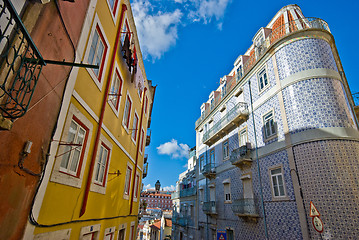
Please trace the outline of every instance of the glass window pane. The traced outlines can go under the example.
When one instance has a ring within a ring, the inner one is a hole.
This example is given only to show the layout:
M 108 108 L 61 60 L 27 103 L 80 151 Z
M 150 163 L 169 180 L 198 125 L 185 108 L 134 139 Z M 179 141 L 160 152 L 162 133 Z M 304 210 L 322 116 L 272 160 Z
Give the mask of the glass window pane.
M 276 174 L 280 174 L 281 172 L 281 168 L 276 168 L 278 169 L 271 170 L 271 174 L 273 175 Z
M 284 187 L 283 186 L 279 186 L 279 188 L 280 196 L 284 196 L 285 195 L 284 192 Z
M 80 158 L 80 153 L 81 153 L 78 149 L 74 149 L 73 152 L 74 152 L 71 163 L 70 170 L 74 172 L 76 172 L 78 163 Z
M 98 181 L 99 181 L 99 173 L 100 167 L 101 167 L 99 163 L 97 163 L 97 167 L 95 175 L 95 180 Z
M 66 168 L 66 169 L 68 168 L 68 164 L 71 152 L 71 148 L 70 146 L 66 146 L 64 147 L 64 151 L 65 155 L 64 153 L 61 163 L 60 167 L 61 166 L 62 168 Z
M 277 184 L 277 180 L 276 176 L 272 176 L 273 184 L 274 188 L 275 187 L 279 184 Z
M 276 187 L 274 187 L 274 194 L 275 196 L 279 196 L 278 188 Z

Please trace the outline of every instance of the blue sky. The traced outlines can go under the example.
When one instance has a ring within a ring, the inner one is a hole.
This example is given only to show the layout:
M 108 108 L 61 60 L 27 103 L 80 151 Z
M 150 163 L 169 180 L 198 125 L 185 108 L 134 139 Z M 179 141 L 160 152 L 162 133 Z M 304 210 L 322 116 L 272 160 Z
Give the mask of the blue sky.
M 149 170 L 148 175 L 143 182 L 146 187 L 153 187 L 156 181 L 160 180 L 162 187 L 169 189 L 175 185 L 178 175 L 186 169 L 187 158 L 186 154 L 187 150 L 195 145 L 195 121 L 200 117 L 200 105 L 207 100 L 210 92 L 218 87 L 219 79 L 228 73 L 232 69 L 235 59 L 249 48 L 253 37 L 260 28 L 265 26 L 283 6 L 294 3 L 300 6 L 305 17 L 319 17 L 327 22 L 335 39 L 336 44 L 352 93 L 359 92 L 359 84 L 356 78 L 356 58 L 359 54 L 357 41 L 359 33 L 356 26 L 359 1 L 354 0 L 343 3 L 329 0 L 301 1 L 271 1 L 207 0 L 132 0 L 131 2 L 144 61 L 147 76 L 157 88 L 152 115 L 151 129 L 152 133 L 151 144 L 146 150 L 149 156 Z

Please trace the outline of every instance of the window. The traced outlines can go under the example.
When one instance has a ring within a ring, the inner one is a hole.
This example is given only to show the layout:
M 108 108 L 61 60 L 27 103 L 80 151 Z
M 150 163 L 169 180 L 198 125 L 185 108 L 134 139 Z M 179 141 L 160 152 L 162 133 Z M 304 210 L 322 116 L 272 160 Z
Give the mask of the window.
M 104 240 L 114 240 L 114 238 L 116 227 L 113 227 L 105 229 L 105 235 Z
M 227 240 L 234 240 L 234 231 L 230 229 L 227 229 Z
M 101 82 L 101 78 L 103 67 L 104 59 L 106 55 L 107 49 L 108 48 L 105 41 L 104 37 L 101 31 L 99 26 L 97 25 L 93 35 L 89 53 L 88 58 L 87 60 L 89 64 L 99 65 L 99 69 L 93 69 L 93 71 L 97 77 L 100 82 Z
M 140 142 L 141 144 L 140 148 L 140 152 L 143 152 L 144 148 L 143 150 L 144 146 L 144 139 L 145 133 L 143 129 L 141 129 L 141 135 Z
M 124 191 L 125 195 L 129 195 L 130 187 L 131 184 L 130 184 L 132 172 L 132 168 L 129 166 L 127 166 L 126 174 L 125 185 L 125 189 Z
M 131 223 L 130 232 L 130 236 L 129 240 L 134 240 L 134 233 L 135 235 L 134 227 L 134 223 Z
M 148 104 L 148 98 L 146 95 L 145 100 L 145 114 L 147 114 Z
M 211 151 L 210 149 L 210 162 L 208 163 L 214 164 L 215 162 L 215 152 L 213 148 Z
M 264 132 L 266 140 L 267 139 L 275 135 L 276 135 L 276 129 L 274 121 L 273 112 L 274 111 L 270 111 L 270 112 L 263 116 L 264 128 Z
M 229 157 L 229 142 L 227 139 L 225 142 L 224 140 L 223 147 L 223 158 L 226 159 Z
M 79 166 L 82 161 L 86 144 L 88 133 L 88 129 L 74 116 L 70 125 L 62 159 L 60 166 L 60 170 L 63 172 L 68 173 L 72 175 L 79 176 L 80 169 Z
M 227 203 L 231 202 L 231 195 L 230 182 L 226 182 L 225 184 L 224 182 L 224 197 L 225 203 Z
M 108 0 L 108 3 L 110 7 L 111 11 L 114 17 L 116 14 L 117 8 L 119 1 L 120 0 Z
M 94 181 L 99 184 L 103 186 L 104 186 L 108 164 L 109 156 L 109 148 L 103 143 L 102 143 L 99 150 L 99 153 L 96 164 L 96 169 Z
M 264 90 L 268 85 L 269 87 L 269 83 L 267 77 L 266 69 L 264 68 L 258 73 L 258 77 L 259 91 L 260 91 Z
M 247 130 L 245 127 L 244 129 L 240 130 L 239 135 L 239 139 L 240 143 L 239 141 L 240 146 L 242 146 L 246 145 L 247 141 L 248 141 L 248 137 Z
M 201 155 L 200 158 L 200 169 L 202 170 L 204 166 L 204 155 Z
M 135 183 L 135 189 L 134 187 L 135 191 L 134 194 L 134 198 L 138 199 L 137 198 L 138 194 L 139 178 L 139 176 L 140 175 L 136 174 Z
M 270 170 L 271 180 L 272 188 L 273 192 L 272 192 L 274 197 L 281 197 L 285 196 L 284 183 L 283 179 L 282 168 L 281 167 L 274 169 Z
M 120 229 L 119 232 L 118 236 L 118 240 L 125 240 L 125 229 L 123 228 L 124 229 Z
M 119 73 L 118 69 L 116 68 L 109 96 L 109 101 L 111 105 L 116 112 L 119 110 L 120 100 L 120 98 L 122 90 L 122 80 Z
M 123 124 L 127 130 L 129 128 L 130 116 L 132 104 L 132 102 L 129 95 L 127 95 L 127 97 L 124 111 L 123 120 Z
M 80 238 L 78 239 L 85 240 L 95 240 L 99 239 L 99 234 L 101 226 L 101 224 L 95 224 L 97 225 L 86 226 L 81 228 L 80 233 Z
M 129 26 L 127 19 L 126 18 L 122 28 L 121 35 L 121 44 L 123 47 L 124 43 L 124 42 L 126 38 L 127 37 L 130 42 L 130 40 L 131 36 Z
M 137 138 L 138 122 L 139 119 L 137 114 L 135 113 L 133 121 L 132 132 L 132 137 L 131 135 L 132 140 L 136 143 Z

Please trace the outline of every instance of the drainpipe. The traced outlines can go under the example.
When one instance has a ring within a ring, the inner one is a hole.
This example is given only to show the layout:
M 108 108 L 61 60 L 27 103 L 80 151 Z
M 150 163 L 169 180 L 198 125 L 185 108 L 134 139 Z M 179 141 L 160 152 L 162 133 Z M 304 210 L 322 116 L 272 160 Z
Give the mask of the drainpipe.
M 142 96 L 142 101 L 141 116 L 139 124 L 139 128 L 140 128 L 138 132 L 137 147 L 136 153 L 135 166 L 133 180 L 132 188 L 131 193 L 130 214 L 129 212 L 130 216 L 132 214 L 134 195 L 135 186 L 137 167 L 138 163 L 139 151 L 141 143 L 140 144 L 142 128 L 143 114 L 145 106 L 144 107 L 145 101 L 145 96 L 147 89 L 145 86 Z M 145 136 L 144 135 L 142 141 L 143 142 L 145 138 Z M 141 69 L 137 69 L 140 71 L 141 71 Z M 139 184 L 138 182 L 137 184 Z
M 266 215 L 264 205 L 263 193 L 262 186 L 260 168 L 258 156 L 258 148 L 256 132 L 254 116 L 253 102 L 251 88 L 251 82 L 249 81 L 248 80 L 249 84 L 250 98 L 251 104 L 252 118 L 254 131 L 255 145 L 256 158 L 257 166 L 257 171 L 259 180 L 259 184 L 261 200 L 261 204 L 263 216 L 264 224 L 265 235 L 266 239 L 270 239 L 268 237 L 268 233 L 266 219 Z
M 93 172 L 95 164 L 97 152 L 97 150 L 100 138 L 104 115 L 108 97 L 113 69 L 116 55 L 119 44 L 121 33 L 122 20 L 123 20 L 124 13 L 127 9 L 127 6 L 123 3 L 122 8 L 120 22 L 117 32 L 115 42 L 113 53 L 110 66 L 110 70 L 108 76 L 108 78 L 105 89 L 105 93 L 104 98 L 102 104 L 97 131 L 91 160 L 90 165 L 89 173 L 87 179 L 85 191 L 81 209 L 79 217 L 83 216 L 84 212 L 85 213 L 92 179 Z

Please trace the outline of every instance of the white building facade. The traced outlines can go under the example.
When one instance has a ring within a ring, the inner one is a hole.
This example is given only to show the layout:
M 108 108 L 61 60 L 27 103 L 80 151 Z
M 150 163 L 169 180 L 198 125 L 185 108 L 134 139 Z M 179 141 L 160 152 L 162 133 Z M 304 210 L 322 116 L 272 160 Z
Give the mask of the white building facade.
M 359 135 L 356 116 L 353 112 L 353 101 L 334 41 L 327 23 L 318 18 L 305 18 L 298 5 L 289 5 L 282 8 L 269 23 L 266 27 L 260 29 L 253 38 L 253 43 L 245 54 L 238 57 L 231 72 L 222 78 L 220 86 L 210 94 L 209 99 L 201 107 L 201 117 L 196 121 L 197 171 L 197 193 L 195 207 L 198 203 L 198 216 L 194 225 L 198 229 L 192 239 L 217 239 L 217 230 L 224 230 L 228 239 L 320 239 L 320 235 L 335 239 L 354 239 L 358 232 L 359 215 L 357 211 L 359 204 L 358 194 L 359 168 Z M 312 225 L 313 218 L 309 213 L 311 201 L 321 214 L 320 218 L 324 226 L 322 233 L 317 232 Z M 191 239 L 183 234 L 174 236 L 174 239 Z M 351 221 L 346 223 L 346 216 L 351 216 Z

